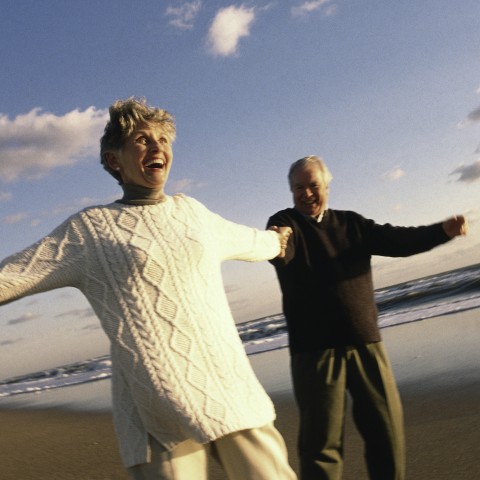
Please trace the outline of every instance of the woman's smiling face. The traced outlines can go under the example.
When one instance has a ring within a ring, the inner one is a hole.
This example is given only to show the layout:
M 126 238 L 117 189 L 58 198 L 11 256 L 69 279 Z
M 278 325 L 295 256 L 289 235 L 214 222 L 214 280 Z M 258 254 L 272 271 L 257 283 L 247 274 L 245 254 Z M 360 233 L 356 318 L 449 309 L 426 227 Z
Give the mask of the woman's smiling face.
M 146 188 L 157 189 L 163 189 L 167 181 L 173 159 L 173 155 L 171 141 L 169 137 L 160 126 L 143 124 L 138 126 L 127 138 L 122 146 L 119 150 L 109 151 L 105 153 L 105 157 L 110 167 L 120 173 L 123 184 L 138 185 Z

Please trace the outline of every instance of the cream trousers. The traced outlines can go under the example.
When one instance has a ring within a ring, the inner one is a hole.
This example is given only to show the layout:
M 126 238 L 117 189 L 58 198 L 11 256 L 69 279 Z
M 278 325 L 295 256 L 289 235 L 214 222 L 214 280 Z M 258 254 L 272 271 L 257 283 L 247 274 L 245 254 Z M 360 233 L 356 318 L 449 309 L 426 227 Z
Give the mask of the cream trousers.
M 138 465 L 128 469 L 129 476 L 133 480 L 208 480 L 208 460 L 210 454 L 221 464 L 229 480 L 296 480 L 296 476 L 288 462 L 287 450 L 283 438 L 272 424 L 263 427 L 235 432 L 208 444 L 203 445 L 191 440 L 183 442 L 171 452 L 167 452 L 151 437 L 152 459 L 151 463 Z

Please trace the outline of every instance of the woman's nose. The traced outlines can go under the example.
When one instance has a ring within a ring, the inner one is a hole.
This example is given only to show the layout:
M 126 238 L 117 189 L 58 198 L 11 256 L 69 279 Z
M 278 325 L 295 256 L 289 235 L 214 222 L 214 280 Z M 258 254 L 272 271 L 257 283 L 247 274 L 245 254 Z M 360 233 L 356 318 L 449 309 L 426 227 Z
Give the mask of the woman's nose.
M 161 141 L 157 140 L 152 140 L 150 146 L 150 150 L 155 151 L 160 151 L 163 147 L 163 145 Z

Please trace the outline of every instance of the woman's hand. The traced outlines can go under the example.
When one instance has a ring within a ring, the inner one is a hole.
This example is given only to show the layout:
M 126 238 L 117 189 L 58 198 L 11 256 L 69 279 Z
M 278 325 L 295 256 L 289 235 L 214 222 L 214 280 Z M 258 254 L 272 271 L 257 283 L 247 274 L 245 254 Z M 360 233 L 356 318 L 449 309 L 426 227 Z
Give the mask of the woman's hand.
M 282 227 L 272 226 L 268 229 L 277 232 L 279 238 L 281 250 L 278 256 L 276 256 L 282 258 L 286 256 L 285 255 L 289 237 L 293 231 L 290 227 Z

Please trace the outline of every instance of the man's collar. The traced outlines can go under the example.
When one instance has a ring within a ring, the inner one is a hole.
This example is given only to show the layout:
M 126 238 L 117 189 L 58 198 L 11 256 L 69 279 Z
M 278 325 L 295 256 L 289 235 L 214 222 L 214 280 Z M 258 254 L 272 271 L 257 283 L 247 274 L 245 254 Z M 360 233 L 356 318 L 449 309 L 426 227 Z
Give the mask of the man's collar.
M 299 211 L 298 209 L 294 208 L 299 214 L 310 221 L 317 223 L 321 223 L 325 215 L 326 211 L 326 209 L 320 214 L 318 216 L 314 216 L 306 215 Z

